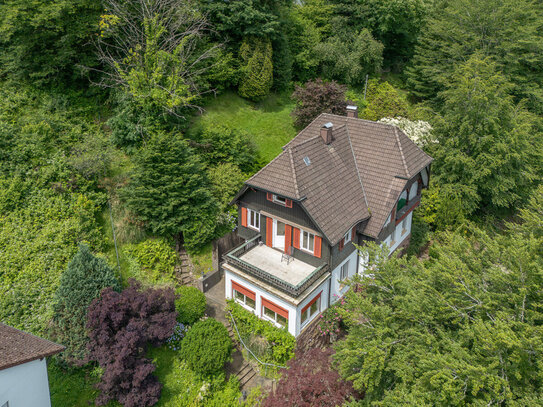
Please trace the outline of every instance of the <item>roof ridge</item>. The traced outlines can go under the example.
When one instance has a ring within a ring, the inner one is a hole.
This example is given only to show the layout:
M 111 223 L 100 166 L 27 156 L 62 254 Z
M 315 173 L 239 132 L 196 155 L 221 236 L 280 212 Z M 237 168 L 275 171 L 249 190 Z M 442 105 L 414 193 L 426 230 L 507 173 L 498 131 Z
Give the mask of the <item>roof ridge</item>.
M 294 161 L 292 153 L 292 148 L 290 148 L 288 149 L 291 167 L 293 174 L 294 187 L 296 196 L 297 199 L 301 198 L 300 197 L 297 180 L 296 170 L 295 168 Z
M 399 138 L 398 131 L 397 132 L 398 129 L 395 125 L 394 128 L 394 132 L 399 151 L 401 156 L 403 165 L 405 170 L 406 176 L 408 178 L 410 178 L 410 175 L 408 169 L 403 151 L 402 145 Z
M 286 148 L 291 149 L 296 148 L 305 144 L 309 142 L 310 141 L 312 141 L 321 137 L 320 135 L 315 135 L 317 136 L 313 136 L 293 146 L 289 146 Z
M 351 152 L 353 156 L 353 161 L 354 161 L 357 174 L 362 190 L 367 210 L 371 217 L 371 212 L 369 206 L 366 195 L 362 180 L 358 166 L 357 160 L 354 151 L 352 144 L 349 130 L 347 125 L 345 124 L 347 135 Z

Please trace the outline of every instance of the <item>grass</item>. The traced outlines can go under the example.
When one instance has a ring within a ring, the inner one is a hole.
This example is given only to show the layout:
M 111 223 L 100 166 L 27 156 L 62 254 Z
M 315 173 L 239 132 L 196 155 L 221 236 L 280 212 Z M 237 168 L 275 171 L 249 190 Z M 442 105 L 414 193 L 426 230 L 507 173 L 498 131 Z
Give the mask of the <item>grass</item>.
M 194 274 L 198 277 L 212 270 L 212 244 L 211 242 L 202 247 L 198 252 L 190 254 L 191 261 L 194 266 Z
M 193 133 L 206 124 L 223 124 L 233 129 L 247 132 L 256 146 L 263 161 L 268 162 L 281 152 L 281 147 L 293 138 L 297 133 L 290 115 L 295 105 L 287 94 L 278 95 L 272 94 L 260 103 L 252 103 L 231 92 L 229 92 L 212 99 L 206 107 L 206 112 L 194 121 L 189 132 Z
M 89 369 L 71 369 L 67 371 L 63 369 L 53 360 L 48 360 L 48 375 L 50 387 L 51 402 L 53 407 L 86 407 L 93 402 L 98 393 L 94 386 L 98 379 L 91 377 Z

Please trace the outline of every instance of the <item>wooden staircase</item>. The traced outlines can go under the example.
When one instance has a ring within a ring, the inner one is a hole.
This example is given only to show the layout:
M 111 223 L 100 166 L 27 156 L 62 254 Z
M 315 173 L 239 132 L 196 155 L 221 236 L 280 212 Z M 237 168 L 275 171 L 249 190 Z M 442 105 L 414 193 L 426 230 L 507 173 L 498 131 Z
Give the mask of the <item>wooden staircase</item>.
M 236 375 L 239 381 L 239 385 L 241 390 L 246 390 L 245 388 L 249 383 L 257 374 L 252 365 L 243 357 L 242 350 L 242 346 L 239 342 L 237 335 L 229 320 L 227 327 L 229 335 L 236 347 L 237 354 L 234 355 L 234 361 L 230 365 L 229 373 Z
M 190 261 L 190 259 L 185 249 L 181 246 L 178 251 L 178 255 L 180 262 L 179 264 L 175 266 L 175 276 L 180 285 L 194 285 L 195 283 L 192 274 L 193 267 Z

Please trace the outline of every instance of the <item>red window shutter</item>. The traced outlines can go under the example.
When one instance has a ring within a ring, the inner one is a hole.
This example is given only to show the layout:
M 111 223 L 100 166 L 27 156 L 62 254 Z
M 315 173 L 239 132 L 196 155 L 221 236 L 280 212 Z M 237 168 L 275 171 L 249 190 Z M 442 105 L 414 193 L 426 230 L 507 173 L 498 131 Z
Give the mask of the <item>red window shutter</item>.
M 339 243 L 339 251 L 343 250 L 344 246 L 344 238 L 342 238 Z
M 266 220 L 266 245 L 270 247 L 272 247 L 272 243 L 273 223 L 273 219 L 269 217 L 267 217 Z
M 321 258 L 321 254 L 322 238 L 318 236 L 315 236 L 314 245 L 314 256 L 318 258 Z
M 232 282 L 232 289 L 237 291 L 245 295 L 255 301 L 256 301 L 256 296 L 254 291 L 249 290 L 233 281 Z
M 353 227 L 351 233 L 351 240 L 354 244 L 355 237 L 356 235 L 356 227 Z
M 292 243 L 291 239 L 292 231 L 292 226 L 291 226 L 287 224 L 285 226 L 285 252 L 290 255 L 291 253 L 291 247 Z
M 321 297 L 322 291 L 317 295 L 303 308 L 301 312 L 302 314 L 313 304 Z
M 297 248 L 298 250 L 300 247 L 300 229 L 296 228 L 293 228 L 293 247 Z
M 288 199 L 286 199 L 285 202 L 285 206 L 289 208 L 292 208 L 293 204 L 292 205 L 292 200 Z
M 243 207 L 241 209 L 241 225 L 245 227 L 247 227 L 247 215 L 248 213 L 247 208 Z
M 262 306 L 267 308 L 277 313 L 277 314 L 282 316 L 288 320 L 288 312 L 287 310 L 283 308 L 278 306 L 272 302 L 262 297 Z
M 269 192 L 267 194 L 267 200 L 272 201 L 273 201 L 273 194 Z

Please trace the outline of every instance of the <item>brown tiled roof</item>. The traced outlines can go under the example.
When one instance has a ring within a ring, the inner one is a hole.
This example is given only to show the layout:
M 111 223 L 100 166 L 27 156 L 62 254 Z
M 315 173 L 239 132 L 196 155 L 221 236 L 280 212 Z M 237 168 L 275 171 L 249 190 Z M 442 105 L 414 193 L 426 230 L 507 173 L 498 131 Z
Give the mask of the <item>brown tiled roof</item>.
M 324 113 L 319 116 L 284 147 L 284 151 L 269 164 L 247 181 L 249 185 L 298 200 L 332 244 L 336 244 L 351 226 L 369 217 L 363 233 L 372 237 L 377 237 L 408 179 L 414 176 L 433 160 L 419 148 L 397 127 L 382 123 Z M 320 137 L 320 128 L 327 122 L 332 122 L 334 141 L 327 146 Z M 303 161 L 304 157 L 309 157 L 311 163 L 308 167 Z
M 28 333 L 19 330 L 4 324 L 0 323 L 0 370 L 23 364 L 31 361 L 56 354 L 65 349 L 64 347 L 48 340 L 43 339 Z

